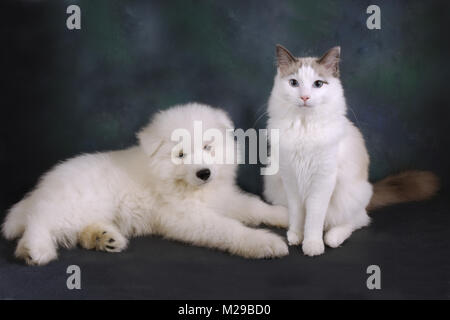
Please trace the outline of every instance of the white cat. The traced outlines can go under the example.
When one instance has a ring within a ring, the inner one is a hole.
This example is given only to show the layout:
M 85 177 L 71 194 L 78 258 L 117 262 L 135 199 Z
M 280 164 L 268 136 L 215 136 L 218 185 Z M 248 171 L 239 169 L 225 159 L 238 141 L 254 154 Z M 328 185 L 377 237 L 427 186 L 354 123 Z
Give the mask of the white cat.
M 438 178 L 430 172 L 412 171 L 389 177 L 375 184 L 373 189 L 368 180 L 369 157 L 361 133 L 346 116 L 346 103 L 342 86 L 339 77 L 340 47 L 334 47 L 320 58 L 296 58 L 286 49 L 279 45 L 276 47 L 278 68 L 268 106 L 268 129 L 280 129 L 280 138 L 279 145 L 272 145 L 271 148 L 279 148 L 279 158 L 271 161 L 279 161 L 280 173 L 273 176 L 265 176 L 265 198 L 275 204 L 286 205 L 289 211 L 289 228 L 287 235 L 290 246 L 302 244 L 303 253 L 310 256 L 321 255 L 324 251 L 324 242 L 331 247 L 338 247 L 357 229 L 368 225 L 370 220 L 366 210 L 397 202 L 421 200 L 431 197 L 438 189 Z

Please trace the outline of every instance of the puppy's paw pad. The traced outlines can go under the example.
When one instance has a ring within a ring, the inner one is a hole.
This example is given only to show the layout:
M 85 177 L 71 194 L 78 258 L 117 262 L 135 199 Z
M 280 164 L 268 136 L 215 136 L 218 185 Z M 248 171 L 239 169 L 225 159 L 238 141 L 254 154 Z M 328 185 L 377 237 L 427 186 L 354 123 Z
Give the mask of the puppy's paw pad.
M 19 242 L 19 243 L 15 251 L 15 256 L 20 259 L 24 260 L 28 265 L 33 265 L 35 264 L 28 248 L 28 247 L 23 244 Z
M 127 243 L 126 239 L 125 239 L 117 234 L 114 234 L 107 231 L 102 231 L 100 236 L 98 236 L 97 235 L 95 248 L 98 250 L 110 252 L 120 252 L 126 247 Z
M 307 240 L 303 241 L 302 249 L 304 254 L 308 256 L 315 256 L 323 254 L 325 250 L 325 247 L 323 242 L 321 238 L 320 240 Z
M 94 224 L 84 228 L 80 234 L 79 239 L 81 246 L 87 249 L 95 249 L 100 251 L 115 252 L 119 252 L 126 248 L 128 242 L 126 238 L 118 232 L 112 229 L 98 225 Z

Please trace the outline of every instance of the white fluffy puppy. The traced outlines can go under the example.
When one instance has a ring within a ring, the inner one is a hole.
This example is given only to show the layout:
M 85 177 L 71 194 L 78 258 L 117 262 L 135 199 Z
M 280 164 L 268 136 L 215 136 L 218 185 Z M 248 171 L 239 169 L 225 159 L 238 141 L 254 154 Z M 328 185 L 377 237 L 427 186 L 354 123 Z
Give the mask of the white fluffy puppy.
M 179 144 L 170 140 L 173 130 L 183 128 L 192 133 L 194 120 L 202 121 L 203 129 L 216 128 L 224 133 L 234 125 L 224 111 L 200 104 L 192 103 L 157 113 L 146 127 L 138 133 L 139 145 L 124 150 L 78 156 L 56 166 L 43 176 L 35 190 L 11 208 L 1 229 L 7 239 L 20 238 L 15 254 L 30 264 L 42 265 L 57 258 L 57 246 L 72 247 L 79 243 L 83 248 L 117 252 L 126 248 L 129 237 L 154 234 L 196 245 L 219 249 L 248 258 L 280 257 L 288 254 L 288 248 L 282 238 L 266 230 L 250 228 L 244 225 L 257 225 L 262 223 L 285 228 L 289 222 L 285 207 L 268 205 L 255 196 L 241 192 L 235 184 L 236 165 L 220 164 L 216 161 L 211 164 L 178 164 L 172 161 L 174 156 L 182 158 L 194 155 L 199 152 L 208 152 L 214 155 L 218 151 L 228 148 L 224 142 L 214 141 L 191 151 L 178 149 Z

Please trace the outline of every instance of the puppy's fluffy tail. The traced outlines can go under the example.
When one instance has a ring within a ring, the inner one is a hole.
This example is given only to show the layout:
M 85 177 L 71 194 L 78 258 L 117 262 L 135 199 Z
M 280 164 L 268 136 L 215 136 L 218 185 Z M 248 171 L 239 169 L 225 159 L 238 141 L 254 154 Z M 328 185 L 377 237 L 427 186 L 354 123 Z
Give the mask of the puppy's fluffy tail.
M 439 178 L 434 173 L 427 171 L 419 171 L 414 170 L 410 171 L 406 171 L 399 174 L 389 176 L 377 182 L 373 186 L 374 193 L 367 208 L 369 211 L 386 206 L 398 203 L 416 201 L 420 201 L 429 199 L 436 194 L 439 188 Z

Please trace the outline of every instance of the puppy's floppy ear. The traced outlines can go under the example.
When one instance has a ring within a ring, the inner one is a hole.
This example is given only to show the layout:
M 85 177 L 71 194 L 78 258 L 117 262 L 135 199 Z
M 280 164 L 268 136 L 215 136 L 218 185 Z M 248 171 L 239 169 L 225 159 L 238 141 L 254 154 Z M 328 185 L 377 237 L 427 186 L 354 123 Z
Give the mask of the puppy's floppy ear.
M 232 121 L 226 112 L 222 110 L 218 109 L 217 111 L 218 117 L 219 118 L 217 118 L 220 124 L 226 129 L 234 129 L 234 125 Z
M 331 72 L 334 77 L 339 77 L 339 70 L 340 52 L 341 50 L 339 46 L 336 46 L 327 51 L 322 57 L 317 60 L 318 63 L 322 65 Z
M 163 142 L 162 138 L 157 136 L 157 135 L 152 132 L 152 125 L 150 124 L 137 133 L 137 137 L 139 141 L 140 146 L 148 156 L 153 156 L 158 150 L 161 146 Z

